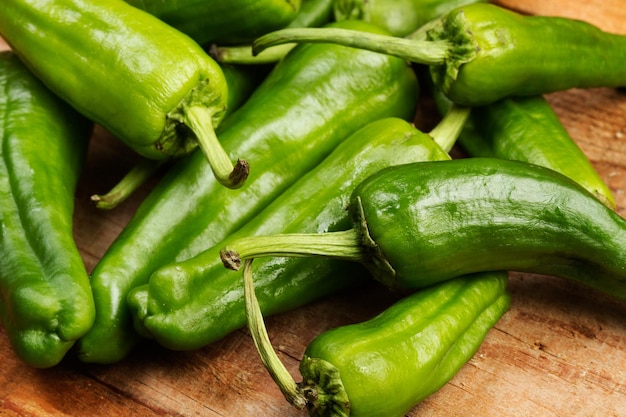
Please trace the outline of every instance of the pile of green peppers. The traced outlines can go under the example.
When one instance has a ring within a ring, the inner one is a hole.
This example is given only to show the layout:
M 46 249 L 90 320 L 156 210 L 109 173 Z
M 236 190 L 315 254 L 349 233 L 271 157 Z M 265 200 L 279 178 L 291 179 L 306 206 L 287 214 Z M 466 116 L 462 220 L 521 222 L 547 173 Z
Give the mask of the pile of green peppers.
M 555 17 L 523 16 L 481 0 L 238 0 L 209 2 L 196 0 L 3 0 L 0 10 L 0 34 L 12 48 L 0 56 L 0 320 L 18 357 L 33 367 L 57 366 L 70 353 L 88 363 L 111 364 L 121 361 L 146 338 L 172 350 L 196 350 L 248 325 L 262 360 L 288 402 L 316 417 L 400 416 L 448 382 L 477 351 L 490 330 L 509 309 L 508 271 L 524 271 L 568 278 L 626 301 L 626 220 L 616 214 L 612 192 L 561 123 L 543 94 L 573 88 L 626 87 L 626 37 L 603 32 L 584 22 Z M 87 272 L 73 238 L 72 221 L 75 191 L 94 124 L 100 124 L 145 159 L 110 194 L 93 196 L 99 207 L 111 209 L 151 175 L 158 175 L 157 184 L 92 271 Z M 295 383 L 273 351 L 263 324 L 263 316 L 284 312 L 341 291 L 350 291 L 373 280 L 398 293 L 399 301 L 369 321 L 326 331 L 309 343 L 301 363 L 302 382 Z M 421 96 L 430 96 L 441 116 L 435 128 L 423 133 L 413 123 Z M 469 157 L 452 159 L 450 152 L 457 143 Z M 534 48 L 536 43 L 549 37 L 554 47 Z

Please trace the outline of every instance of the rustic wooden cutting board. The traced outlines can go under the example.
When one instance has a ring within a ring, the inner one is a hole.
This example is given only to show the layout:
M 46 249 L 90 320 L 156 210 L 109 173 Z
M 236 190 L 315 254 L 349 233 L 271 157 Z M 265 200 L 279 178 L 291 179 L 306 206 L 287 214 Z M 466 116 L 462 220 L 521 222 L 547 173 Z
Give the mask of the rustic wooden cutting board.
M 509 416 L 513 417 L 560 416 L 626 416 L 626 305 L 561 279 L 523 274 L 512 274 L 509 287 L 513 297 L 512 307 L 490 333 L 478 353 L 447 385 L 412 410 L 407 416 Z M 293 410 L 284 400 L 262 367 L 247 332 L 242 330 L 211 346 L 192 352 L 172 352 L 148 343 L 121 363 L 105 366 L 80 364 L 70 357 L 58 366 L 47 370 L 32 369 L 20 362 L 11 350 L 4 330 L 0 329 L 0 416 L 263 416 L 274 417 L 303 416 L 307 413 Z M 564 124 L 614 192 L 620 214 L 626 217 L 626 94 L 610 89 L 578 90 L 552 94 L 548 97 Z M 75 235 L 88 269 L 92 268 L 132 215 L 153 184 L 148 184 L 128 201 L 111 212 L 97 211 L 88 200 L 92 193 L 106 191 L 136 160 L 136 156 L 99 127 L 95 132 L 87 163 L 76 198 Z M 367 286 L 355 293 L 340 295 L 267 320 L 270 337 L 289 370 L 296 376 L 298 361 L 311 338 L 328 328 L 369 318 L 390 302 L 391 296 L 381 294 L 378 287 Z M 589 0 L 585 1 L 551 0 L 502 0 L 496 2 L 524 13 L 558 15 L 586 20 L 612 32 L 626 34 L 626 10 L 622 0 Z M 0 49 L 8 48 L 0 39 Z

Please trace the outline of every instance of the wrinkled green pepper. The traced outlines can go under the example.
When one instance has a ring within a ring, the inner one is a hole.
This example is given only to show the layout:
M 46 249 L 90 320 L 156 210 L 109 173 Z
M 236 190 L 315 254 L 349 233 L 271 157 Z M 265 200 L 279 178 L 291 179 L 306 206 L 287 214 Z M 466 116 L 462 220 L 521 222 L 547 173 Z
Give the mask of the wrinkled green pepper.
M 409 295 L 370 320 L 329 330 L 316 337 L 307 347 L 300 365 L 302 382 L 296 384 L 271 347 L 255 297 L 248 260 L 244 269 L 246 308 L 250 331 L 264 364 L 290 404 L 298 408 L 307 408 L 311 417 L 401 417 L 413 407 L 447 383 L 477 352 L 488 332 L 509 308 L 511 296 L 506 292 L 507 272 L 491 272 L 460 277 Z
M 257 53 L 268 47 L 284 43 L 303 42 L 331 42 L 399 56 L 416 63 L 428 65 L 435 84 L 449 99 L 458 104 L 468 106 L 484 105 L 510 96 L 533 96 L 572 88 L 619 87 L 626 85 L 626 72 L 622 66 L 626 56 L 626 36 L 608 33 L 586 22 L 561 17 L 543 16 L 524 16 L 489 3 L 476 3 L 453 10 L 406 39 L 387 36 L 365 35 L 349 31 L 318 28 L 284 29 L 263 36 L 254 42 L 253 47 Z
M 165 159 L 186 154 L 200 145 L 220 182 L 234 188 L 242 185 L 248 173 L 248 164 L 240 160 L 233 166 L 231 159 L 221 147 L 213 129 L 220 124 L 225 112 L 228 93 L 226 81 L 220 66 L 191 39 L 149 14 L 118 0 L 4 0 L 0 17 L 0 33 L 29 69 L 55 93 L 88 118 L 100 124 L 141 155 L 151 159 Z
M 245 325 L 243 286 L 238 274 L 223 267 L 219 256 L 220 246 L 239 237 L 274 233 L 321 232 L 341 230 L 349 226 L 350 221 L 345 208 L 354 187 L 368 176 L 387 166 L 417 161 L 449 159 L 448 155 L 436 145 L 431 137 L 419 131 L 408 122 L 395 118 L 386 118 L 371 123 L 358 130 L 343 142 L 323 161 L 278 197 L 262 211 L 242 227 L 228 236 L 222 243 L 186 260 L 166 265 L 156 270 L 151 276 L 148 284 L 135 288 L 129 295 L 128 299 L 138 331 L 171 349 L 182 350 L 195 349 L 213 342 Z M 264 314 L 273 314 L 297 307 L 329 294 L 354 286 L 363 281 L 366 272 L 355 268 L 351 263 L 332 260 L 294 259 L 277 259 L 259 260 L 257 286 Z
M 11 344 L 20 358 L 33 367 L 47 368 L 59 363 L 77 339 L 87 332 L 93 323 L 95 312 L 87 272 L 73 238 L 72 223 L 75 187 L 86 155 L 92 124 L 59 99 L 31 74 L 12 52 L 0 52 L 0 202 L 0 317 Z
M 367 21 L 383 28 L 390 32 L 394 36 L 403 37 L 411 34 L 430 21 L 441 16 L 458 7 L 477 2 L 486 2 L 490 0 L 335 0 L 334 5 L 334 16 L 337 21 L 348 19 L 358 19 Z
M 355 189 L 350 204 L 355 226 L 343 232 L 244 238 L 231 244 L 231 248 L 224 251 L 225 263 L 236 269 L 240 261 L 237 253 L 244 258 L 253 258 L 259 255 L 297 254 L 301 256 L 324 255 L 363 262 L 378 280 L 391 287 L 420 288 L 468 273 L 496 270 L 518 271 L 557 276 L 578 281 L 619 299 L 626 299 L 626 221 L 574 181 L 556 171 L 524 162 L 490 158 L 467 158 L 443 162 L 427 162 L 384 169 L 368 178 Z
M 304 45 L 295 49 L 278 64 L 242 107 L 226 119 L 219 129 L 220 138 L 225 148 L 237 152 L 245 152 L 257 168 L 251 172 L 246 186 L 237 192 L 236 199 L 231 191 L 218 186 L 206 176 L 207 164 L 199 155 L 191 155 L 176 163 L 143 202 L 134 216 L 96 266 L 92 274 L 92 284 L 97 312 L 96 322 L 91 332 L 80 340 L 80 358 L 84 361 L 105 363 L 118 361 L 128 354 L 137 340 L 125 298 L 131 289 L 148 282 L 149 275 L 160 266 L 189 258 L 215 245 L 254 216 L 301 176 L 316 165 L 350 134 L 369 122 L 381 118 L 395 116 L 409 120 L 413 119 L 418 97 L 418 84 L 413 70 L 403 60 L 360 50 L 330 45 Z M 343 22 L 343 27 L 380 32 L 377 28 L 362 22 Z
M 225 44 L 246 43 L 265 33 L 285 27 L 296 17 L 301 5 L 301 0 L 232 0 L 228 1 L 218 0 L 125 0 L 126 2 L 155 16 L 184 33 L 188 35 L 201 45 L 205 45 L 215 42 Z
M 506 98 L 490 104 L 473 108 L 458 142 L 472 157 L 494 157 L 522 161 L 539 165 L 558 171 L 577 182 L 611 208 L 615 210 L 615 201 L 612 192 L 599 175 L 587 157 L 564 127 L 548 102 L 543 96 L 533 96 L 529 97 Z M 445 114 L 451 103 L 435 90 L 432 96 L 441 113 Z

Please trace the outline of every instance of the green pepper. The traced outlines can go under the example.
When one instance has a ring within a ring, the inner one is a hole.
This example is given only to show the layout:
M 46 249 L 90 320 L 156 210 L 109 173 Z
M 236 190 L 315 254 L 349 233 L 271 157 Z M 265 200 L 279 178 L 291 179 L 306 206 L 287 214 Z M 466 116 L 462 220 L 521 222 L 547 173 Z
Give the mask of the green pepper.
M 126 2 L 155 16 L 184 33 L 188 35 L 201 45 L 205 45 L 215 42 L 232 44 L 249 42 L 260 35 L 286 26 L 295 19 L 300 8 L 301 0 L 233 0 L 229 1 L 217 0 L 125 0 Z
M 524 16 L 492 4 L 477 3 L 455 9 L 411 35 L 409 39 L 358 33 L 344 30 L 317 28 L 285 29 L 270 33 L 256 40 L 252 46 L 257 53 L 268 47 L 284 43 L 317 42 L 331 42 L 399 56 L 413 62 L 428 65 L 435 84 L 449 99 L 458 104 L 468 106 L 484 105 L 510 96 L 533 96 L 572 88 L 619 87 L 626 85 L 626 73 L 622 64 L 626 57 L 626 36 L 608 33 L 586 22 L 561 17 L 543 16 Z
M 0 317 L 10 341 L 19 357 L 31 366 L 45 368 L 59 363 L 77 339 L 87 332 L 93 323 L 95 311 L 87 272 L 73 238 L 72 221 L 75 188 L 86 154 L 88 141 L 93 125 L 52 93 L 32 75 L 11 51 L 0 52 L 0 156 L 0 230 Z
M 274 64 L 284 57 L 295 45 L 291 44 L 277 46 L 265 51 L 259 55 L 253 56 L 251 41 L 243 45 L 220 45 L 216 43 L 211 44 L 209 48 L 210 55 L 217 61 L 224 64 L 256 65 L 269 64 Z M 317 27 L 326 25 L 332 21 L 333 0 L 302 0 L 300 9 L 294 20 L 289 23 L 286 27 L 290 28 L 307 27 Z
M 228 236 L 223 242 L 188 259 L 163 266 L 152 274 L 148 284 L 136 288 L 130 292 L 128 299 L 138 331 L 171 349 L 182 350 L 195 349 L 208 344 L 245 325 L 241 279 L 235 273 L 224 268 L 220 261 L 220 246 L 239 237 L 275 233 L 316 232 L 340 230 L 350 225 L 346 209 L 352 189 L 369 175 L 387 166 L 417 161 L 449 159 L 448 155 L 434 143 L 430 136 L 420 132 L 409 123 L 397 118 L 385 118 L 366 125 L 344 141 L 322 162 L 283 193 L 245 225 Z M 264 314 L 273 314 L 291 309 L 327 295 L 357 285 L 365 273 L 358 273 L 351 264 L 330 260 L 324 262 L 308 259 L 291 259 L 259 261 L 260 275 L 259 284 Z
M 370 320 L 329 330 L 316 337 L 307 347 L 300 365 L 303 380 L 297 385 L 271 347 L 254 292 L 248 260 L 244 269 L 246 309 L 250 331 L 264 364 L 290 404 L 298 408 L 307 408 L 311 417 L 401 417 L 418 403 L 439 389 L 455 375 L 476 352 L 484 340 L 488 332 L 509 308 L 511 296 L 506 292 L 507 272 L 491 272 L 460 277 L 409 295 Z
M 277 65 L 241 108 L 226 119 L 219 129 L 220 139 L 226 149 L 246 153 L 257 168 L 251 172 L 246 187 L 238 191 L 235 199 L 230 190 L 220 187 L 206 176 L 207 164 L 200 156 L 193 154 L 174 164 L 138 209 L 136 213 L 96 266 L 92 274 L 92 283 L 97 313 L 96 322 L 90 333 L 80 340 L 80 359 L 92 362 L 114 362 L 123 358 L 137 341 L 125 299 L 131 288 L 147 283 L 150 274 L 160 266 L 191 257 L 215 245 L 254 216 L 301 176 L 315 166 L 345 138 L 370 121 L 392 116 L 412 120 L 419 95 L 415 73 L 405 61 L 380 54 L 332 45 L 304 45 L 295 49 Z M 362 22 L 343 22 L 343 27 L 381 32 L 380 29 Z
M 368 178 L 355 189 L 350 204 L 355 226 L 342 232 L 243 238 L 238 242 L 231 242 L 231 249 L 223 252 L 225 264 L 237 269 L 241 258 L 253 258 L 259 255 L 297 254 L 303 256 L 326 255 L 364 263 L 377 279 L 391 287 L 419 288 L 469 273 L 494 270 L 520 271 L 561 277 L 578 281 L 620 299 L 626 298 L 626 221 L 574 181 L 551 169 L 523 162 L 491 158 L 467 158 L 443 162 L 427 162 L 384 169 Z
M 337 21 L 348 19 L 360 19 L 384 28 L 394 36 L 403 37 L 411 34 L 430 21 L 441 16 L 458 7 L 477 2 L 486 2 L 490 0 L 335 0 L 334 5 L 334 16 Z
M 506 98 L 490 104 L 473 108 L 458 142 L 472 157 L 493 157 L 517 160 L 540 165 L 562 173 L 580 184 L 609 207 L 615 210 L 615 201 L 611 191 L 599 175 L 589 160 L 564 127 L 548 102 L 543 96 L 533 96 L 529 97 Z M 440 113 L 445 114 L 450 105 L 449 101 L 435 90 L 432 95 Z
M 5 0 L 0 18 L 0 33 L 29 69 L 55 93 L 88 118 L 100 124 L 141 155 L 151 159 L 165 159 L 185 154 L 200 145 L 220 182 L 233 189 L 242 185 L 248 173 L 247 162 L 239 160 L 234 167 L 229 157 L 221 147 L 213 129 L 221 122 L 226 108 L 227 86 L 222 69 L 193 40 L 154 17 L 121 1 L 113 0 L 90 1 L 86 0 Z

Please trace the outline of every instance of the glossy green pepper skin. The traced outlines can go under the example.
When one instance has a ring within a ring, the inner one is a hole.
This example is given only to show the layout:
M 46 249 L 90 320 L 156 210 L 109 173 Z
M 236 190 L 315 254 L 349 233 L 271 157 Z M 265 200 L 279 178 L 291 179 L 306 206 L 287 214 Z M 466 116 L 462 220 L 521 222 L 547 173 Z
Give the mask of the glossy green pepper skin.
M 404 37 L 414 32 L 428 22 L 445 14 L 458 7 L 477 2 L 485 2 L 489 0 L 335 0 L 334 5 L 334 16 L 337 21 L 348 19 L 360 19 L 384 28 L 395 36 Z
M 578 281 L 618 299 L 626 299 L 626 221 L 573 180 L 551 169 L 523 162 L 493 158 L 466 158 L 442 162 L 425 162 L 387 168 L 369 177 L 355 188 L 349 206 L 354 219 L 354 228 L 333 234 L 256 236 L 231 242 L 229 249 L 224 251 L 231 259 L 227 261 L 236 269 L 240 259 L 264 256 L 302 256 L 323 255 L 358 261 L 366 265 L 375 278 L 390 287 L 421 288 L 468 273 L 498 270 L 527 272 L 562 277 Z
M 5 51 L 0 53 L 0 192 L 0 315 L 10 341 L 19 357 L 34 367 L 47 368 L 59 363 L 76 340 L 88 331 L 93 322 L 95 314 L 88 275 L 79 252 L 73 239 L 72 222 L 75 188 L 85 157 L 92 124 L 55 96 L 33 76 L 12 52 Z
M 390 286 L 421 287 L 467 273 L 491 270 L 508 270 L 552 275 L 576 280 L 621 299 L 626 299 L 626 221 L 575 182 L 552 170 L 522 162 L 488 158 L 469 158 L 445 163 L 427 163 L 387 169 L 369 178 L 355 189 L 351 202 L 358 223 L 367 228 L 362 230 L 376 245 L 373 249 L 381 254 L 372 257 L 380 271 L 379 278 Z
M 613 193 L 599 175 L 587 157 L 564 127 L 548 102 L 542 95 L 529 97 L 506 98 L 491 104 L 472 108 L 470 117 L 457 141 L 472 157 L 494 157 L 522 161 L 546 167 L 561 173 L 577 182 L 611 208 L 616 208 Z M 434 100 L 442 115 L 446 113 L 450 107 L 450 102 L 436 90 L 432 92 Z
M 32 72 L 54 92 L 88 118 L 100 124 L 141 155 L 151 159 L 164 159 L 185 154 L 198 146 L 197 135 L 187 128 L 186 114 L 190 108 L 200 108 L 208 114 L 204 123 L 216 127 L 223 117 L 228 95 L 226 82 L 219 66 L 193 40 L 154 17 L 121 1 L 113 0 L 90 1 L 86 0 L 4 0 L 0 17 L 0 33 Z
M 344 141 L 325 159 L 236 232 L 230 234 L 222 243 L 186 260 L 163 266 L 152 274 L 148 284 L 135 288 L 128 297 L 138 331 L 170 349 L 183 350 L 196 349 L 208 344 L 245 325 L 243 287 L 239 274 L 224 268 L 220 260 L 220 246 L 239 237 L 272 233 L 319 232 L 342 230 L 351 224 L 346 209 L 352 189 L 368 176 L 387 166 L 412 162 L 449 159 L 448 155 L 435 144 L 431 137 L 419 131 L 408 122 L 397 118 L 385 118 L 366 125 Z M 358 284 L 367 273 L 356 268 L 357 264 L 328 259 L 284 258 L 258 260 L 254 267 L 257 272 L 256 286 L 263 313 L 267 315 L 285 311 Z M 307 204 L 314 200 L 318 204 Z
M 460 277 L 417 292 L 404 298 L 377 316 L 365 322 L 339 327 L 325 332 L 318 336 L 308 345 L 300 365 L 302 377 L 301 389 L 304 393 L 313 392 L 319 394 L 306 402 L 311 417 L 401 417 L 418 403 L 442 387 L 470 360 L 482 343 L 488 332 L 509 308 L 510 297 L 506 290 L 507 272 L 491 272 Z
M 608 33 L 586 22 L 559 17 L 524 16 L 498 6 L 486 3 L 475 3 L 455 9 L 434 22 L 427 24 L 406 39 L 388 36 L 364 35 L 353 32 L 338 30 L 332 31 L 319 28 L 283 29 L 263 36 L 254 42 L 253 51 L 258 54 L 268 47 L 286 43 L 319 42 L 331 42 L 398 56 L 416 63 L 428 65 L 435 84 L 453 102 L 465 106 L 485 105 L 506 97 L 533 96 L 572 88 L 621 87 L 626 85 L 626 74 L 622 64 L 626 58 L 626 36 Z
M 155 16 L 184 33 L 188 35 L 201 45 L 206 45 L 213 42 L 224 44 L 246 43 L 265 33 L 285 27 L 296 17 L 301 5 L 301 0 L 234 0 L 228 1 L 214 0 L 126 0 L 126 2 Z
M 148 282 L 150 275 L 161 266 L 189 258 L 215 245 L 248 221 L 301 176 L 315 166 L 345 138 L 370 121 L 393 116 L 411 120 L 414 114 L 418 95 L 418 86 L 414 71 L 402 60 L 359 50 L 331 45 L 305 45 L 295 49 L 278 64 L 242 107 L 225 120 L 218 132 L 221 141 L 227 150 L 245 153 L 254 167 L 244 188 L 238 190 L 235 199 L 231 190 L 223 189 L 207 175 L 208 166 L 201 156 L 191 155 L 175 164 L 141 205 L 132 219 L 96 266 L 92 274 L 92 286 L 98 314 L 92 331 L 80 341 L 80 358 L 85 361 L 106 363 L 120 360 L 129 352 L 136 340 L 125 298 L 131 289 Z M 377 28 L 362 22 L 343 22 L 344 27 L 381 32 Z

